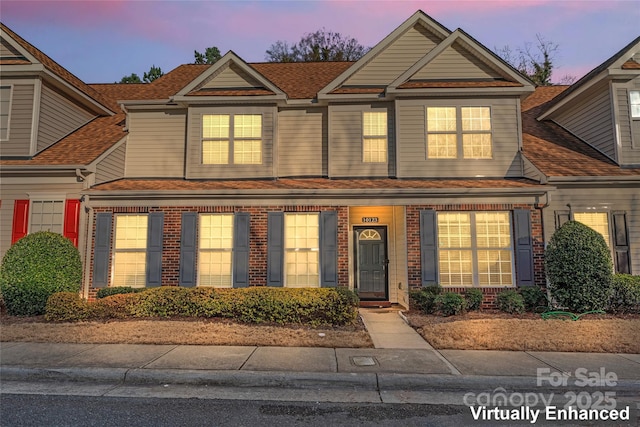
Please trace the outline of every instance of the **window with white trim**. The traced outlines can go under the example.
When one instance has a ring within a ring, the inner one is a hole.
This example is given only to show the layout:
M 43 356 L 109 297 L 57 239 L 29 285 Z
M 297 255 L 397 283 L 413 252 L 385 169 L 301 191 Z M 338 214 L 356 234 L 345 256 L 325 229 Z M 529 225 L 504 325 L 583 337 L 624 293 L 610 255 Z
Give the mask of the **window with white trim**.
M 140 215 L 118 214 L 115 218 L 115 233 L 112 286 L 144 287 L 146 283 L 147 228 L 148 224 L 148 216 L 145 214 Z
M 602 235 L 609 248 L 611 248 L 611 242 L 609 228 L 609 220 L 607 212 L 576 212 L 572 215 L 574 216 L 574 220 L 586 225 L 596 231 Z
M 458 159 L 461 151 L 463 159 L 492 159 L 492 132 L 490 107 L 426 107 L 427 129 L 427 159 Z
M 202 164 L 262 164 L 262 115 L 258 114 L 240 115 L 211 114 L 202 116 Z
M 34 233 L 40 231 L 49 231 L 61 234 L 63 233 L 64 209 L 64 200 L 31 200 L 31 206 L 29 226 L 29 233 Z
M 387 160 L 387 112 L 363 112 L 363 162 L 368 163 L 385 163 Z
M 437 214 L 439 278 L 441 286 L 471 286 L 496 287 L 513 286 L 514 282 L 513 273 L 513 251 L 510 212 L 440 212 Z
M 232 287 L 232 261 L 233 239 L 233 214 L 200 214 L 199 221 L 199 242 L 198 265 L 198 286 L 208 286 L 226 288 Z
M 319 287 L 320 280 L 319 271 L 319 214 L 315 213 L 287 213 L 284 218 L 285 232 L 284 236 L 285 240 L 285 286 L 297 288 L 304 287 Z
M 630 105 L 631 115 L 632 119 L 640 119 L 640 91 L 635 90 L 637 91 L 631 91 L 629 92 L 630 100 Z
M 11 105 L 11 86 L 0 86 L 0 140 L 7 140 L 9 136 L 10 107 Z

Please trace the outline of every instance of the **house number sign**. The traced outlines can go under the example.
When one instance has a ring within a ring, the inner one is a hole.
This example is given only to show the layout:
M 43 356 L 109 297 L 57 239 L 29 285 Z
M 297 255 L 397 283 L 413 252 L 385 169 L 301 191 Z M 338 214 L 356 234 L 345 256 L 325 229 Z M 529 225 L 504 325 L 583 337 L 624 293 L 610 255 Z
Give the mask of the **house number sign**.
M 362 223 L 377 223 L 379 222 L 379 218 L 377 217 L 362 217 Z

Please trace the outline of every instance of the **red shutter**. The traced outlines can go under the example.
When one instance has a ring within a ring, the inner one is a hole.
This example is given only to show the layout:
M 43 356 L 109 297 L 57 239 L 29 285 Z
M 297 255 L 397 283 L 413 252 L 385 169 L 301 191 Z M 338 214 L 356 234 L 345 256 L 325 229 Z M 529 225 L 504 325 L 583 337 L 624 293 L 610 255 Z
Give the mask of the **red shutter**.
M 13 219 L 12 234 L 12 245 L 27 234 L 28 232 L 29 203 L 29 200 L 15 200 L 14 209 Z
M 79 228 L 80 210 L 80 200 L 74 199 L 67 199 L 65 205 L 63 235 L 72 241 L 74 246 L 78 247 Z

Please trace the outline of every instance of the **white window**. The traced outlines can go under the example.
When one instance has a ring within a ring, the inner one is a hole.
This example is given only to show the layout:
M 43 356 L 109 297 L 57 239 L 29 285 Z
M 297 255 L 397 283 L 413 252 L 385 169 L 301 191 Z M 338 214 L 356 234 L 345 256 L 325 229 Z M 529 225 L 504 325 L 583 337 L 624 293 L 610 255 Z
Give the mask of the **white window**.
M 491 114 L 489 107 L 426 107 L 427 123 L 427 158 L 434 159 L 455 159 L 459 157 L 459 147 L 461 146 L 462 157 L 466 159 L 492 159 Z
M 202 115 L 202 158 L 203 164 L 262 164 L 262 115 Z
M 146 282 L 146 260 L 147 238 L 147 229 L 148 219 L 147 215 L 117 215 L 115 219 L 115 237 L 113 277 L 112 286 L 121 286 L 144 287 Z
M 513 252 L 509 212 L 442 212 L 437 215 L 438 231 L 438 250 L 440 277 L 440 285 L 445 286 L 513 286 Z
M 35 200 L 31 202 L 31 210 L 29 226 L 29 232 L 34 233 L 40 231 L 49 231 L 61 234 L 63 233 L 64 201 L 60 200 L 51 201 L 43 200 Z
M 198 274 L 199 274 L 198 285 L 202 286 L 225 287 L 227 288 L 232 287 L 232 260 L 233 238 L 233 214 L 201 214 L 199 218 L 200 222 L 199 233 Z
M 319 287 L 320 278 L 319 273 L 319 215 L 316 213 L 298 213 L 294 214 L 285 214 L 285 286 L 298 288 L 303 287 Z
M 574 215 L 574 220 L 586 225 L 601 234 L 609 247 L 611 247 L 610 242 L 609 224 L 607 212 L 596 212 L 580 213 L 576 212 Z
M 368 163 L 385 163 L 387 160 L 387 112 L 363 112 L 363 162 Z
M 640 91 L 630 91 L 630 101 L 631 117 L 634 119 L 640 119 Z
M 7 140 L 9 136 L 10 106 L 11 108 L 11 86 L 0 86 L 0 140 Z

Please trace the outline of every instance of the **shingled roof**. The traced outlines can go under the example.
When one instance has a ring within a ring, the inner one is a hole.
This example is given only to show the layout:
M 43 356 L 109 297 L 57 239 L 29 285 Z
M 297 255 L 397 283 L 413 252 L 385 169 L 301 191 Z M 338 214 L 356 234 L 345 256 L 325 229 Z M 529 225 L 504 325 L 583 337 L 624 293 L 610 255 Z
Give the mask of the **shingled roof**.
M 550 177 L 609 176 L 640 176 L 640 168 L 622 168 L 586 143 L 550 120 L 540 121 L 536 119 L 550 105 L 567 90 L 569 86 L 547 86 L 539 88 L 522 103 L 523 135 L 523 146 L 525 157 L 531 161 L 541 172 Z

